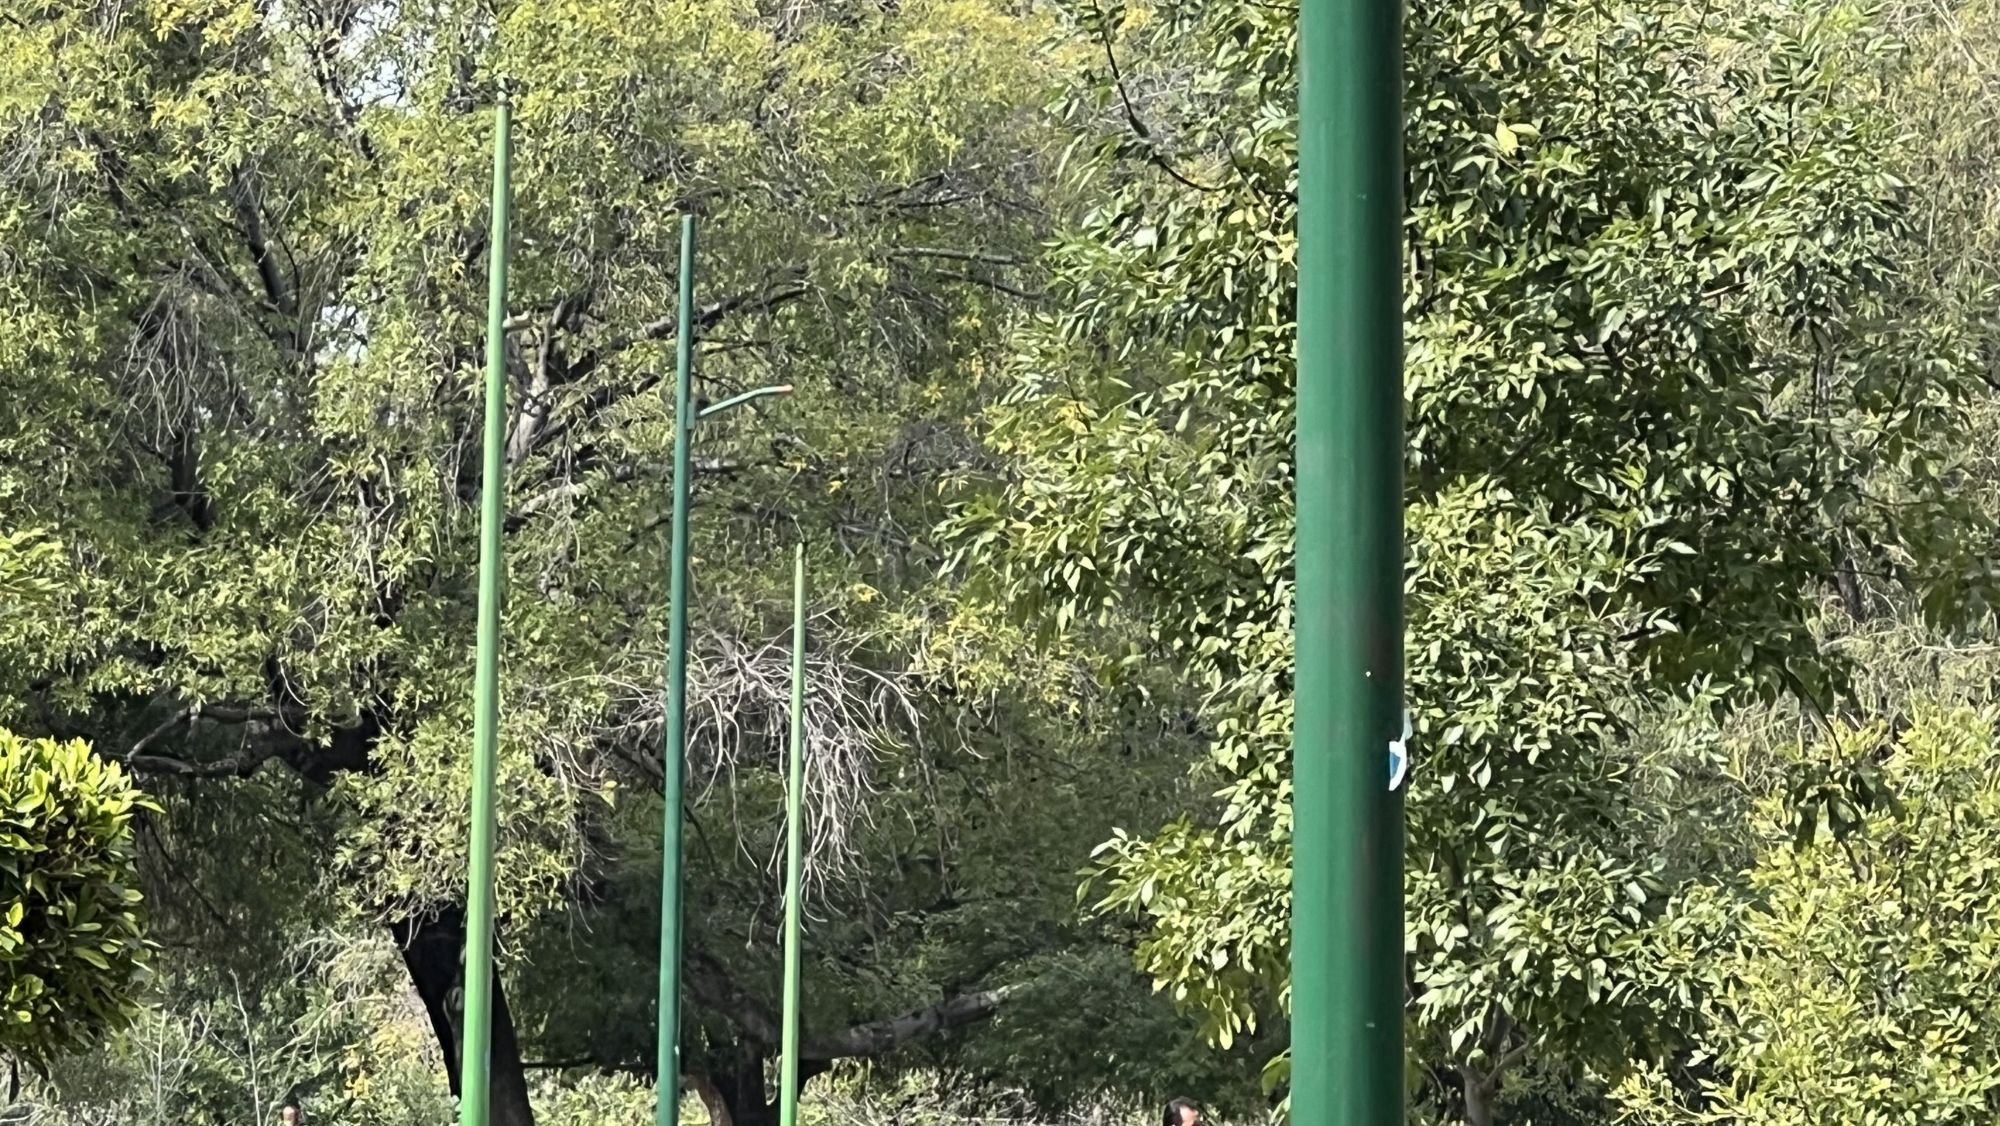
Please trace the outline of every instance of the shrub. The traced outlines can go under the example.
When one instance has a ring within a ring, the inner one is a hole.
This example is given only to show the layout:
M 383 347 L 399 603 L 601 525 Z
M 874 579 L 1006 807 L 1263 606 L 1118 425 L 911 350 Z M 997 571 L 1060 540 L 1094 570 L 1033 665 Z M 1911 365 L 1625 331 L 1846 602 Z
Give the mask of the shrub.
M 137 995 L 146 978 L 149 957 L 134 858 L 134 817 L 150 804 L 120 767 L 99 759 L 82 741 L 29 740 L 0 728 L 0 1002 L 0 1052 L 35 1062 L 92 1044 L 100 1035 L 127 1026 L 139 1011 Z

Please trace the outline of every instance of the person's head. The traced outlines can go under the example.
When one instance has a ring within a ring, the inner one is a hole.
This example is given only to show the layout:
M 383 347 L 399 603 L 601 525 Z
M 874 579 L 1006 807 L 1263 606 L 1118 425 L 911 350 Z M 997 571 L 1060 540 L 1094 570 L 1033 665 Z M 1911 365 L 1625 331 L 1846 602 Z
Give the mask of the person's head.
M 1164 1115 L 1163 1126 L 1198 1126 L 1202 1121 L 1202 1113 L 1198 1104 L 1187 1098 L 1175 1098 L 1167 1104 Z
M 296 1126 L 303 1122 L 302 1112 L 296 1102 L 286 1102 L 281 1111 L 281 1121 L 287 1126 Z

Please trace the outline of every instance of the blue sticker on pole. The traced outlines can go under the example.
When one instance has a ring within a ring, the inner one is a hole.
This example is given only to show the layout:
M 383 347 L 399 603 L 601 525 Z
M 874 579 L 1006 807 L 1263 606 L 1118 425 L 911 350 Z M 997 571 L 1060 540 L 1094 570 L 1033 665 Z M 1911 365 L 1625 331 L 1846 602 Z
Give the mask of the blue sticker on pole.
M 1392 793 L 1401 787 L 1406 777 L 1409 764 L 1409 754 L 1407 745 L 1413 733 L 1410 716 L 1406 709 L 1404 713 L 1402 734 L 1399 738 L 1391 741 L 1389 745 L 1389 789 Z

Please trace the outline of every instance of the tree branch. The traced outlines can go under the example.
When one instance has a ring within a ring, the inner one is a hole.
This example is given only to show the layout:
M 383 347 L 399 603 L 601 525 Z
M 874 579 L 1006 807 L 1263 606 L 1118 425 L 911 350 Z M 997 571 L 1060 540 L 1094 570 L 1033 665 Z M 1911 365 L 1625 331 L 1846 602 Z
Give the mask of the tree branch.
M 703 951 L 689 950 L 684 953 L 686 968 L 696 971 L 687 975 L 685 980 L 691 993 L 704 1005 L 721 1013 L 740 1028 L 747 1038 L 774 1045 L 779 1039 L 779 1021 L 767 1006 L 738 986 L 720 961 Z
M 209 762 L 192 762 L 159 755 L 127 755 L 123 763 L 136 772 L 190 778 L 250 777 L 263 762 L 279 756 L 278 748 L 261 748 Z
M 288 316 L 297 316 L 296 294 L 280 269 L 266 233 L 263 210 L 254 185 L 251 171 L 247 164 L 238 168 L 231 185 L 238 219 L 246 246 L 249 251 L 265 294 L 272 307 Z
M 1006 266 L 1017 266 L 1025 264 L 1024 260 L 1016 256 L 982 251 L 964 251 L 945 248 L 915 247 L 896 247 L 886 252 L 889 257 L 922 258 L 935 258 L 982 264 Z
M 1144 146 L 1149 160 L 1173 179 L 1191 189 L 1206 193 L 1218 192 L 1220 188 L 1199 183 L 1180 172 L 1159 148 L 1151 131 L 1140 117 L 1127 89 L 1111 36 L 1108 18 L 1099 9 L 1099 34 L 1112 81 L 1128 124 Z
M 801 1055 L 825 1059 L 882 1056 L 913 1040 L 983 1020 L 1018 992 L 1022 986 L 1016 984 L 961 994 L 889 1019 L 858 1025 L 807 1046 Z
M 509 512 L 506 518 L 506 531 L 513 532 L 524 526 L 536 515 L 570 500 L 584 501 L 602 484 L 623 484 L 648 476 L 659 476 L 659 471 L 647 474 L 648 466 L 628 463 L 612 466 L 597 478 L 578 480 L 574 478 L 556 482 L 546 489 L 527 498 Z M 697 476 L 731 477 L 746 470 L 767 466 L 768 462 L 713 457 L 692 459 L 691 468 Z
M 697 312 L 696 329 L 709 327 L 736 312 L 754 308 L 768 310 L 801 298 L 811 291 L 804 283 L 809 270 L 803 264 L 785 268 L 761 286 L 703 306 Z M 588 374 L 607 360 L 640 343 L 672 338 L 680 331 L 676 315 L 661 318 L 630 332 L 616 335 L 602 347 L 585 354 L 571 366 L 568 375 L 572 381 Z
M 303 711 L 257 708 L 236 704 L 195 704 L 174 712 L 116 759 L 136 772 L 186 778 L 248 777 L 267 761 L 278 759 L 305 779 L 323 785 L 337 772 L 367 768 L 373 744 L 383 730 L 381 717 L 370 712 L 334 730 L 326 742 L 316 742 L 298 733 L 307 719 Z M 193 760 L 172 755 L 146 753 L 146 749 L 173 730 L 201 721 L 223 724 L 254 724 L 260 729 L 246 733 L 236 753 L 214 760 Z
M 978 285 L 1027 301 L 1038 301 L 1043 295 L 1038 292 L 1027 291 L 993 279 L 980 277 L 956 271 L 935 270 L 933 276 L 946 280 Z
M 654 1066 L 653 1061 L 614 1061 L 586 1055 L 543 1060 L 525 1060 L 521 1065 L 524 1070 L 572 1070 L 580 1068 L 592 1068 L 607 1072 L 640 1074 L 646 1072 Z
M 123 756 L 128 762 L 141 754 L 150 745 L 173 728 L 205 718 L 220 723 L 241 723 L 278 720 L 283 718 L 277 711 L 228 704 L 212 705 L 198 702 L 172 714 L 135 743 Z

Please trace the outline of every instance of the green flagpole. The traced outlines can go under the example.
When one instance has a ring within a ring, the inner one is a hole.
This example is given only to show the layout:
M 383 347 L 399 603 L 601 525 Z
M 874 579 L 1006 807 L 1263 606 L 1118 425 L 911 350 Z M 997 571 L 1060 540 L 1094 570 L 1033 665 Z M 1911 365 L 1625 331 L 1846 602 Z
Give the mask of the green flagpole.
M 678 293 L 669 592 L 669 646 L 662 760 L 664 809 L 661 922 L 656 1035 L 656 1126 L 677 1126 L 680 1098 L 680 990 L 683 931 L 686 670 L 689 599 L 689 516 L 692 475 L 691 451 L 698 422 L 766 396 L 790 394 L 791 385 L 760 386 L 697 411 L 693 404 L 692 371 L 697 322 L 694 299 L 695 269 L 695 220 L 691 214 L 682 218 Z
M 679 273 L 670 561 L 669 658 L 665 736 L 662 750 L 664 821 L 659 988 L 657 1012 L 656 1126 L 677 1126 L 679 1105 L 680 966 L 682 942 L 682 877 L 685 755 L 686 640 L 688 603 L 688 528 L 691 479 L 691 450 L 696 422 L 691 390 L 695 316 L 694 306 L 695 224 L 692 214 L 682 218 Z
M 504 451 L 506 418 L 505 329 L 510 212 L 511 105 L 503 88 L 496 109 L 491 219 L 477 640 L 462 1050 L 460 1126 L 488 1126 L 490 1111 L 490 1052 L 495 896 L 494 861 L 496 826 L 495 802 L 499 708 L 498 671 L 504 575 L 502 530 L 505 489 Z
M 797 1126 L 800 1064 L 801 908 L 803 861 L 804 731 L 803 711 L 805 688 L 805 605 L 806 583 L 804 544 L 795 549 L 791 707 L 787 799 L 787 854 L 780 1091 L 780 1126 Z
M 1402 215 L 1402 64 L 1400 0 L 1303 0 L 1300 18 L 1296 625 L 1291 1115 L 1294 1126 L 1398 1126 L 1404 1121 L 1402 825 L 1401 767 L 1391 770 L 1391 748 L 1402 736 Z

